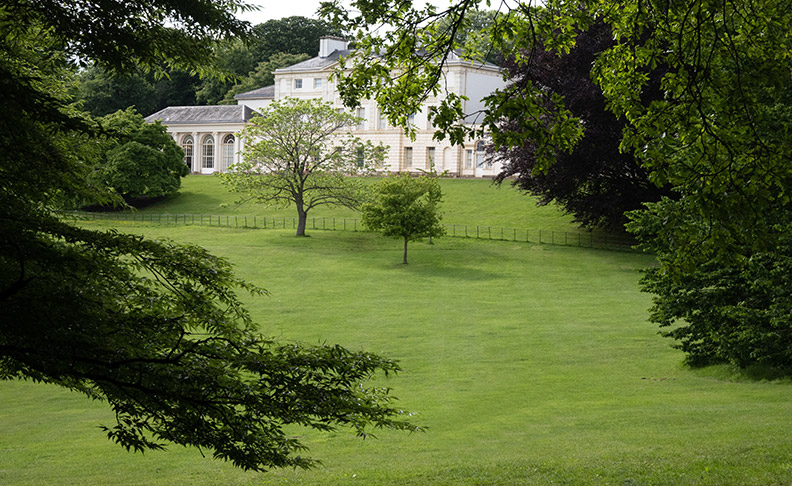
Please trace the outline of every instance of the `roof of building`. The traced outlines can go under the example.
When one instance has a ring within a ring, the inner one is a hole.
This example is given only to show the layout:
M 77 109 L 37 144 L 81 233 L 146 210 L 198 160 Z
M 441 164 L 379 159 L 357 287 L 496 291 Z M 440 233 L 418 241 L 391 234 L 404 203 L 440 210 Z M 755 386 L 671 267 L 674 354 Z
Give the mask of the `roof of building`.
M 347 57 L 354 51 L 349 49 L 343 50 L 337 50 L 333 52 L 326 57 L 314 57 L 305 61 L 284 68 L 280 68 L 275 71 L 277 73 L 284 73 L 298 71 L 315 71 L 324 69 L 332 66 L 336 64 L 340 57 Z M 449 66 L 456 65 L 464 65 L 476 68 L 481 68 L 491 70 L 501 70 L 500 66 L 487 62 L 467 60 L 463 58 L 460 51 L 452 51 L 445 61 L 445 65 Z
M 234 99 L 240 100 L 241 99 L 274 99 L 275 91 L 275 85 L 270 85 L 250 91 L 246 92 L 240 93 L 234 96 Z
M 190 124 L 244 123 L 248 121 L 253 117 L 259 114 L 245 105 L 211 105 L 209 106 L 180 106 L 168 107 L 144 118 L 147 122 L 160 121 L 165 125 Z
M 340 57 L 348 56 L 353 50 L 345 49 L 343 50 L 336 50 L 325 57 L 318 56 L 284 68 L 277 69 L 275 72 L 306 71 L 311 71 L 320 70 L 335 65 L 338 61 Z

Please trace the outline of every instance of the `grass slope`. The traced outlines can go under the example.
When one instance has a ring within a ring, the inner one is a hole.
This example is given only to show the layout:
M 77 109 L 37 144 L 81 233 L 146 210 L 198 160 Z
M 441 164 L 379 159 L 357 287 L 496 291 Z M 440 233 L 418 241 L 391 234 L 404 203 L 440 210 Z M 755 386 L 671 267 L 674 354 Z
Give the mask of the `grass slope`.
M 578 231 L 577 227 L 571 223 L 571 216 L 565 215 L 555 206 L 537 207 L 535 198 L 524 195 L 507 183 L 499 187 L 485 179 L 442 179 L 441 183 L 444 194 L 442 209 L 444 215 L 443 222 L 448 224 L 479 225 L 524 229 L 537 229 L 557 231 Z M 191 175 L 183 179 L 182 189 L 179 193 L 141 211 L 147 213 L 230 215 L 243 215 L 273 218 L 296 218 L 296 211 L 292 208 L 274 208 L 250 202 L 242 205 L 234 204 L 243 195 L 228 192 L 217 177 L 211 176 Z M 332 207 L 320 206 L 309 212 L 309 217 L 359 218 L 359 213 L 343 207 Z
M 697 371 L 681 367 L 681 357 L 645 318 L 650 297 L 637 291 L 638 269 L 651 264 L 651 258 L 639 254 L 520 243 L 447 238 L 410 244 L 410 265 L 400 265 L 400 243 L 368 233 L 314 231 L 312 238 L 294 238 L 289 231 L 118 223 L 121 230 L 202 245 L 234 262 L 240 275 L 270 290 L 269 298 L 245 298 L 263 333 L 285 341 L 337 343 L 399 359 L 406 373 L 378 383 L 392 387 L 402 407 L 416 413 L 414 420 L 429 427 L 426 433 L 408 434 L 381 431 L 378 439 L 361 441 L 346 429 L 329 434 L 293 429 L 325 465 L 313 471 L 274 471 L 264 474 L 247 473 L 178 446 L 165 453 L 130 454 L 107 441 L 96 425 L 114 420 L 104 405 L 47 385 L 0 381 L 0 484 L 214 485 L 285 484 L 318 485 L 522 485 L 569 484 L 638 485 L 767 485 L 792 483 L 792 432 L 787 421 L 792 412 L 792 388 L 787 381 L 751 381 L 722 369 Z M 463 187 L 471 181 L 449 181 L 468 199 L 491 197 Z
M 124 226 L 125 230 L 198 243 L 235 261 L 241 276 L 269 288 L 272 296 L 247 302 L 264 333 L 285 340 L 338 343 L 398 358 L 408 372 L 386 382 L 428 432 L 410 435 L 383 431 L 377 440 L 360 441 L 345 429 L 329 435 L 294 429 L 326 465 L 314 471 L 276 471 L 265 474 L 246 473 L 176 446 L 168 453 L 129 454 L 106 441 L 95 425 L 113 420 L 101 405 L 47 386 L 10 382 L 0 382 L 0 484 L 306 484 L 310 485 L 377 484 L 788 484 L 792 479 L 792 434 L 786 425 L 792 409 L 792 389 L 784 382 L 728 382 L 680 367 L 681 355 L 669 347 L 644 320 L 649 298 L 636 290 L 639 268 L 651 263 L 647 257 L 634 254 L 536 245 L 453 239 L 412 245 L 410 266 L 399 265 L 399 243 L 366 233 L 316 232 L 312 238 L 295 238 L 285 231 L 182 227 Z

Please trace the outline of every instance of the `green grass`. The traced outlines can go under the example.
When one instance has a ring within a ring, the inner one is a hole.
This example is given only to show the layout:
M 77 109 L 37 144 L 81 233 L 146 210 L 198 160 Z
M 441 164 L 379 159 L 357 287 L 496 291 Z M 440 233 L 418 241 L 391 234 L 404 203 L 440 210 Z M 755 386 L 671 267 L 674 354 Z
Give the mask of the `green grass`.
M 724 367 L 693 370 L 681 366 L 682 357 L 646 320 L 651 297 L 638 291 L 639 269 L 653 263 L 646 255 L 546 245 L 448 238 L 410 244 L 410 265 L 401 265 L 400 242 L 368 233 L 314 231 L 311 238 L 294 238 L 290 231 L 118 224 L 119 229 L 198 244 L 232 260 L 241 276 L 270 290 L 270 297 L 244 298 L 263 333 L 285 341 L 337 343 L 398 359 L 406 371 L 394 378 L 377 382 L 389 386 L 418 423 L 429 427 L 425 433 L 410 434 L 381 431 L 375 440 L 359 440 L 348 429 L 326 434 L 294 429 L 324 466 L 311 471 L 274 471 L 262 474 L 244 472 L 175 445 L 167 452 L 131 454 L 108 442 L 96 425 L 113 421 L 105 406 L 50 386 L 0 381 L 0 484 L 246 485 L 251 484 L 351 485 L 534 485 L 559 484 L 644 485 L 778 485 L 792 483 L 792 388 L 787 380 L 758 380 Z M 102 228 L 101 223 L 87 222 L 88 227 Z
M 475 225 L 524 229 L 539 229 L 551 231 L 577 231 L 578 227 L 571 223 L 572 217 L 564 213 L 554 206 L 537 207 L 535 198 L 527 196 L 512 187 L 509 182 L 497 187 L 490 180 L 478 179 L 442 179 L 441 183 L 444 194 L 444 201 L 442 205 L 443 222 L 448 224 Z M 212 176 L 191 175 L 183 179 L 181 192 L 141 211 L 147 213 L 228 215 L 243 215 L 272 218 L 296 218 L 296 211 L 292 208 L 274 208 L 250 202 L 242 205 L 234 204 L 242 195 L 237 193 L 230 193 L 220 182 L 219 178 Z M 359 218 L 359 213 L 343 207 L 320 206 L 309 212 L 309 217 Z

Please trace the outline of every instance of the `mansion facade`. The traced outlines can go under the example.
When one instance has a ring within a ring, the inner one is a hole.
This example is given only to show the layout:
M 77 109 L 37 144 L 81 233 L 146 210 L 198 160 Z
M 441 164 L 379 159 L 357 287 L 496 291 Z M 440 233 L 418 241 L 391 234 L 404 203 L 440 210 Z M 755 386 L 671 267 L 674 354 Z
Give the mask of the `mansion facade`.
M 339 58 L 351 54 L 346 40 L 334 37 L 325 37 L 320 40 L 319 56 L 274 72 L 275 84 L 234 96 L 238 105 L 170 107 L 146 117 L 147 121 L 159 120 L 185 152 L 185 162 L 194 173 L 206 173 L 223 172 L 232 164 L 240 161 L 241 145 L 238 134 L 258 111 L 267 107 L 272 101 L 290 98 L 317 98 L 330 103 L 338 109 L 345 109 L 330 75 L 337 66 Z M 433 140 L 434 129 L 428 121 L 429 108 L 440 101 L 441 97 L 428 99 L 422 110 L 411 117 L 410 122 L 416 129 L 415 141 L 405 136 L 401 127 L 391 127 L 374 101 L 364 101 L 353 113 L 364 120 L 352 130 L 357 137 L 388 146 L 384 169 L 393 172 L 409 172 L 429 169 L 433 164 L 438 173 L 446 171 L 453 176 L 490 177 L 500 173 L 500 164 L 492 161 L 485 155 L 485 140 L 470 140 L 462 146 L 452 146 L 447 140 L 439 141 Z M 500 68 L 491 64 L 466 61 L 453 54 L 448 59 L 444 68 L 446 90 L 466 96 L 464 112 L 474 113 L 484 108 L 482 99 L 505 84 Z

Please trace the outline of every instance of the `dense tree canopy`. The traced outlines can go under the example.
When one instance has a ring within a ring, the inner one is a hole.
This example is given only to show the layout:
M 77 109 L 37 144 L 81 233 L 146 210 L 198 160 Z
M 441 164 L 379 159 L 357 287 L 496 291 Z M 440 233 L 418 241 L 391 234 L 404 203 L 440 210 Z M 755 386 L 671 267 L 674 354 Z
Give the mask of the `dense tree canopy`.
M 115 413 L 116 423 L 104 427 L 111 439 L 130 450 L 156 449 L 168 442 L 201 448 L 240 467 L 257 470 L 273 467 L 313 465 L 298 440 L 284 433 L 283 426 L 293 424 L 324 430 L 347 424 L 363 435 L 372 427 L 412 428 L 391 405 L 388 391 L 369 387 L 365 382 L 373 373 L 398 371 L 396 363 L 364 352 L 351 352 L 336 346 L 281 345 L 263 337 L 235 295 L 237 291 L 263 293 L 260 289 L 233 276 L 230 263 L 199 248 L 108 231 L 94 231 L 62 221 L 53 210 L 62 201 L 111 195 L 88 183 L 104 133 L 97 123 L 72 105 L 63 82 L 72 70 L 71 61 L 88 59 L 118 72 L 145 66 L 155 70 L 170 66 L 206 71 L 214 38 L 245 33 L 245 25 L 234 19 L 235 0 L 187 1 L 139 0 L 127 2 L 63 1 L 33 2 L 18 0 L 0 6 L 0 146 L 0 309 L 0 379 L 29 379 L 59 385 L 107 403 Z
M 336 110 L 332 104 L 316 99 L 303 99 L 289 98 L 283 101 L 274 101 L 242 131 L 241 136 L 245 142 L 243 162 L 234 165 L 220 177 L 229 190 L 246 194 L 245 199 L 276 206 L 294 205 L 298 215 L 297 236 L 305 236 L 307 216 L 310 210 L 321 205 L 339 205 L 357 209 L 365 195 L 362 181 L 347 176 L 368 174 L 382 164 L 385 150 L 381 144 L 377 146 L 353 136 L 348 130 L 359 123 L 360 119 L 352 114 Z
M 181 178 L 189 174 L 189 169 L 184 162 L 184 153 L 167 132 L 166 128 L 158 122 L 151 124 L 145 122 L 142 116 L 131 108 L 102 117 L 99 121 L 103 128 L 114 135 L 104 141 L 101 155 L 96 168 L 92 175 L 91 183 L 105 185 L 124 197 L 128 203 L 166 196 L 177 192 L 181 185 Z
M 252 27 L 250 47 L 255 59 L 262 61 L 268 60 L 278 53 L 282 53 L 295 55 L 304 54 L 313 57 L 318 55 L 320 38 L 324 36 L 342 36 L 343 32 L 336 27 L 325 21 L 299 16 L 292 16 L 279 19 L 272 19 Z
M 585 127 L 584 135 L 571 152 L 559 152 L 555 154 L 555 163 L 544 170 L 540 169 L 534 156 L 538 146 L 530 140 L 513 146 L 501 145 L 495 155 L 503 164 L 503 169 L 496 179 L 501 182 L 513 177 L 515 186 L 538 197 L 541 204 L 556 202 L 566 211 L 574 215 L 575 221 L 588 228 L 602 227 L 622 231 L 627 220 L 624 212 L 641 208 L 643 203 L 657 201 L 665 192 L 649 181 L 648 171 L 639 165 L 631 152 L 620 152 L 619 148 L 626 122 L 608 110 L 605 97 L 591 78 L 591 66 L 598 54 L 613 46 L 611 29 L 602 21 L 590 25 L 587 31 L 579 34 L 575 46 L 566 54 L 544 49 L 541 42 L 524 62 L 509 61 L 506 66 L 515 94 L 519 93 L 520 87 L 539 85 L 548 92 L 563 96 L 565 106 Z M 522 132 L 525 118 L 519 117 L 506 119 L 498 127 L 504 132 Z M 655 85 L 652 90 L 655 97 L 660 97 Z M 550 124 L 553 120 L 549 119 L 544 122 Z
M 792 184 L 789 95 L 792 61 L 788 32 L 792 11 L 786 1 L 760 0 L 682 2 L 623 0 L 613 2 L 550 0 L 539 8 L 526 1 L 506 4 L 510 11 L 488 29 L 492 45 L 514 55 L 517 63 L 528 62 L 537 50 L 537 39 L 543 39 L 545 48 L 566 54 L 593 22 L 601 21 L 610 27 L 615 44 L 597 55 L 590 74 L 606 98 L 608 110 L 627 121 L 619 149 L 633 154 L 654 183 L 671 187 L 676 196 L 635 215 L 630 228 L 651 248 L 660 253 L 661 268 L 648 274 L 644 287 L 655 294 L 657 308 L 667 309 L 678 304 L 674 291 L 684 291 L 681 281 L 705 291 L 707 280 L 686 280 L 694 271 L 709 268 L 733 269 L 736 275 L 746 262 L 765 254 L 782 261 L 785 237 L 791 229 L 778 223 L 789 210 Z M 349 9 L 339 2 L 324 5 L 324 13 L 355 32 L 361 57 L 346 64 L 354 69 L 339 85 L 346 103 L 353 105 L 361 98 L 374 97 L 399 122 L 428 96 L 439 93 L 444 59 L 457 46 L 455 31 L 433 28 L 444 17 L 454 26 L 479 4 L 479 0 L 458 0 L 442 11 L 435 7 L 416 8 L 399 1 L 353 0 Z M 467 135 L 489 132 L 496 146 L 515 147 L 530 139 L 537 168 L 544 171 L 556 161 L 556 154 L 572 150 L 587 128 L 565 104 L 562 96 L 532 82 L 518 90 L 510 86 L 489 97 L 482 127 L 463 126 L 462 102 L 453 93 L 431 112 L 439 135 L 460 143 Z M 746 364 L 739 356 L 749 356 L 752 362 L 765 361 L 765 352 L 746 343 L 746 348 L 707 354 L 708 359 Z M 690 299 L 684 312 L 668 310 L 664 315 L 682 317 L 706 313 L 699 300 Z M 655 68 L 663 67 L 658 84 L 663 97 L 646 99 Z M 501 130 L 500 119 L 525 119 L 521 131 Z M 732 313 L 741 324 L 755 330 L 760 322 Z M 709 329 L 716 334 L 732 332 L 714 319 Z M 375 36 L 372 26 L 386 23 L 393 28 L 379 29 Z M 769 297 L 769 288 L 754 288 Z M 779 340 L 789 333 L 776 329 Z M 790 362 L 782 360 L 773 362 L 788 367 Z M 702 338 L 712 344 L 715 334 Z

